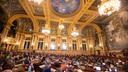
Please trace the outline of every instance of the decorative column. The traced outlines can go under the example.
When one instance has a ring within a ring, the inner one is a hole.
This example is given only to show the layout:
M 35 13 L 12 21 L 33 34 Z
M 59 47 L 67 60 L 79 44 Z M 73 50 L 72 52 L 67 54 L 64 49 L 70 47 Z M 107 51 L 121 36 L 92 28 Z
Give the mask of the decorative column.
M 89 48 L 90 54 L 93 54 L 93 50 L 92 39 L 90 35 L 89 40 Z
M 39 39 L 38 35 L 35 35 L 35 41 L 34 39 L 35 44 L 34 42 L 34 46 L 33 50 L 37 50 L 38 48 L 38 43 Z
M 2 42 L 1 34 L 0 35 L 0 47 Z
M 35 35 L 33 34 L 31 39 L 30 42 L 30 46 L 29 51 L 31 51 L 35 49 L 34 45 L 35 47 Z
M 99 41 L 99 45 L 102 49 L 102 51 L 104 54 L 106 50 L 105 45 L 105 41 L 104 36 L 102 32 L 99 32 L 98 35 Z
M 13 50 L 12 49 L 12 44 L 10 44 L 9 47 L 9 51 Z
M 19 47 L 21 46 L 19 46 L 21 42 L 20 41 L 20 37 L 21 37 L 19 32 L 16 33 L 16 39 L 15 37 L 16 42 L 15 46 L 17 47 L 17 50 L 19 50 Z
M 10 51 L 10 47 L 11 45 L 9 43 L 7 48 L 9 52 Z
M 32 37 L 31 43 L 30 44 L 31 48 L 31 52 L 33 50 L 37 50 L 38 46 L 38 41 L 39 39 L 37 35 L 35 34 L 33 34 Z
M 77 50 L 80 51 L 81 45 L 82 44 L 81 41 L 81 36 L 79 36 L 77 40 Z
M 87 47 L 86 45 L 87 49 L 87 55 L 90 51 L 89 46 L 89 39 L 90 38 L 86 37 L 86 41 Z
M 11 45 L 7 44 L 7 49 L 6 47 L 7 51 L 9 51 L 9 46 Z
M 15 50 L 15 45 L 12 45 L 12 50 Z M 18 50 L 17 48 L 16 50 Z
M 69 50 L 72 51 L 73 50 L 72 47 L 72 41 L 71 36 L 68 36 L 67 40 L 69 47 L 68 51 Z
M 51 36 L 47 35 L 45 37 L 45 41 L 44 39 L 45 43 L 45 50 L 50 50 L 50 37 Z
M 7 36 L 8 32 L 10 28 L 10 26 L 5 26 L 4 30 L 3 30 L 1 35 L 2 41 L 2 43 Z
M 61 36 L 58 36 L 57 39 L 56 43 L 57 45 L 57 50 L 61 50 L 61 47 L 60 47 L 62 40 L 61 41 Z
M 24 50 L 25 37 L 25 35 L 24 34 L 20 34 L 19 39 L 19 49 L 17 50 L 21 51 Z

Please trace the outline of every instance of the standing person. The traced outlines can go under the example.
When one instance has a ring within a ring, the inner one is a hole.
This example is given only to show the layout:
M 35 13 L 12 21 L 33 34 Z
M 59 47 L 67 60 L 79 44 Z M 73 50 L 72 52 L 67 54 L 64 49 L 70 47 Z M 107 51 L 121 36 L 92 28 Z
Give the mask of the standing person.
M 32 62 L 28 67 L 28 72 L 33 72 L 33 68 L 34 69 Z
M 124 66 L 124 68 L 125 72 L 128 72 L 128 62 L 127 60 Z

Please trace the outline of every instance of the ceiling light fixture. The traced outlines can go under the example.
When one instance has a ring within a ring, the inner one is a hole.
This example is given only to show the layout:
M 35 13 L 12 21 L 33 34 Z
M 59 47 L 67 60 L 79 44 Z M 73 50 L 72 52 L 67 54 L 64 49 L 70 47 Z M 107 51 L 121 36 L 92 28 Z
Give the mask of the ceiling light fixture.
M 78 30 L 76 30 L 76 27 L 74 27 L 72 33 L 70 34 L 74 37 L 77 37 L 79 34 Z
M 50 33 L 50 28 L 46 23 L 45 28 L 42 29 L 42 33 L 46 34 L 44 35 L 49 35 Z
M 62 24 L 60 24 L 59 27 L 60 30 L 64 29 L 64 25 Z
M 100 15 L 108 15 L 108 16 L 112 14 L 114 12 L 119 10 L 121 5 L 121 1 L 119 0 L 101 0 L 101 4 L 99 5 L 98 6 L 98 10 Z

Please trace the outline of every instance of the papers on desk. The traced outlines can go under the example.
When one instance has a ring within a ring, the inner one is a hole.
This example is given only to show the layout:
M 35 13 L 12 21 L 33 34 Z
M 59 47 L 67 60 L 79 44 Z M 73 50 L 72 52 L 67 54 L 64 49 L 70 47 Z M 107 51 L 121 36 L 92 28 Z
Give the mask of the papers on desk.
M 79 69 L 76 71 L 80 72 L 84 72 L 82 70 Z
M 52 72 L 56 72 L 56 70 L 52 68 L 51 69 Z
M 44 65 L 43 65 L 38 66 L 42 69 L 46 66 Z
M 101 67 L 96 67 L 96 70 L 101 70 Z

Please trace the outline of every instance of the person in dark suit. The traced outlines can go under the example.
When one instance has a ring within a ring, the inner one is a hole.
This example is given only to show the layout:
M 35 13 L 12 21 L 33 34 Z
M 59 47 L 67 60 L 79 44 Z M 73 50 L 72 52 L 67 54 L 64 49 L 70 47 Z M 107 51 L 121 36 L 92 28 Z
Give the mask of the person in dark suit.
M 9 60 L 5 60 L 3 63 L 2 68 L 2 72 L 12 72 L 13 66 L 14 68 L 14 63 L 13 63 Z
M 125 70 L 125 72 L 128 72 L 128 61 L 126 61 L 125 65 L 124 65 L 124 70 Z M 127 59 L 128 60 L 128 59 Z

